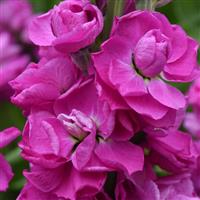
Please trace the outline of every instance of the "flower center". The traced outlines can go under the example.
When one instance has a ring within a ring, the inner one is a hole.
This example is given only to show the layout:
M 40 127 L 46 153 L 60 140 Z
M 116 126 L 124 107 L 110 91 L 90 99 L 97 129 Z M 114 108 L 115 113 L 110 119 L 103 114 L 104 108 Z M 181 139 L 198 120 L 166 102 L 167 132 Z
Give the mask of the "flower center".
M 92 119 L 80 111 L 74 109 L 70 114 L 70 115 L 63 114 L 59 114 L 57 118 L 61 121 L 68 133 L 75 139 L 79 141 L 81 141 L 89 134 L 94 131 L 96 131 L 96 126 Z
M 148 32 L 137 42 L 137 43 L 135 48 L 133 54 L 132 62 L 135 70 L 138 74 L 144 78 L 153 78 L 159 75 L 163 69 L 167 61 L 168 53 L 168 38 L 162 34 L 159 30 L 152 30 Z

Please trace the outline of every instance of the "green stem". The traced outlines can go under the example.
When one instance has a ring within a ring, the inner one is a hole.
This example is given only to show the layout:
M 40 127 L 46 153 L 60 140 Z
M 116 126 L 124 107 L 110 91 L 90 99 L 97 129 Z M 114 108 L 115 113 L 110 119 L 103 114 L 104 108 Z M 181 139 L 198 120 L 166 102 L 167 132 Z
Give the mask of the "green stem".
M 106 40 L 108 38 L 112 27 L 113 19 L 116 16 L 121 16 L 123 11 L 124 4 L 124 0 L 108 0 L 106 14 L 105 18 L 104 25 L 103 40 Z
M 157 0 L 139 0 L 137 6 L 136 5 L 137 9 L 145 10 L 143 9 L 147 10 L 151 10 L 151 11 L 155 10 L 155 8 Z

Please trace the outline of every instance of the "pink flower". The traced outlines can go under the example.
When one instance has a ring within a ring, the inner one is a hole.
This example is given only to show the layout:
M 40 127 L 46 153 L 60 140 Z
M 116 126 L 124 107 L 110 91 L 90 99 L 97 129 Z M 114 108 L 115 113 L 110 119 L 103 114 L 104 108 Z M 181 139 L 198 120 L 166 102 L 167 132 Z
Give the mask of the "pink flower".
M 0 4 L 0 26 L 4 28 L 5 29 L 11 29 L 14 31 L 21 31 L 21 29 L 24 29 L 27 24 L 27 23 L 32 16 L 32 10 L 30 5 L 28 1 L 26 0 L 2 0 Z
M 176 173 L 182 171 L 190 171 L 194 169 L 197 161 L 198 153 L 190 135 L 179 131 L 173 131 L 175 132 L 171 132 L 167 135 L 162 137 L 156 137 L 155 135 L 151 135 L 147 140 L 149 146 L 151 150 L 150 153 L 150 159 L 152 163 L 157 164 L 163 169 L 167 170 L 167 171 Z
M 29 120 L 23 134 L 23 141 L 21 144 L 24 158 L 38 164 L 44 163 L 44 166 L 48 166 L 48 163 L 51 163 L 51 159 L 47 160 L 44 156 L 50 154 L 52 159 L 55 160 L 53 165 L 61 165 L 64 157 L 67 160 L 71 160 L 74 166 L 77 170 L 102 171 L 120 170 L 125 172 L 131 174 L 135 171 L 141 170 L 143 166 L 143 153 L 141 148 L 132 144 L 128 141 L 124 141 L 124 139 L 115 141 L 112 137 L 114 128 L 114 112 L 111 112 L 107 104 L 98 100 L 98 98 L 92 78 L 85 82 L 76 84 L 70 91 L 56 100 L 54 107 L 55 114 L 45 111 L 32 110 L 32 114 L 29 116 Z
M 197 194 L 200 196 L 200 156 L 199 157 L 197 161 L 197 165 L 196 168 L 192 173 L 192 177 L 191 178 L 193 182 L 194 187 Z M 199 155 L 200 155 L 200 151 L 199 150 Z
M 38 197 L 43 200 L 40 196 L 44 197 L 44 200 L 48 198 L 56 199 L 60 200 L 61 199 L 67 199 L 74 200 L 88 197 L 93 196 L 100 191 L 104 183 L 106 178 L 105 173 L 101 172 L 80 172 L 75 169 L 70 162 L 69 162 L 59 167 L 50 169 L 41 167 L 36 165 L 33 165 L 30 172 L 24 171 L 24 175 L 28 181 L 28 185 L 24 189 L 18 198 L 18 200 L 27 200 L 32 199 Z
M 199 200 L 196 193 L 191 180 L 189 174 L 182 174 L 157 178 L 157 180 L 152 180 L 143 174 L 141 173 L 137 173 L 130 177 L 126 177 L 120 176 L 119 175 L 116 190 L 115 195 L 116 193 L 116 200 L 125 200 L 129 199 L 146 200 L 146 199 L 151 200 Z
M 0 155 L 0 187 L 0 191 L 6 191 L 7 187 L 8 189 L 8 184 L 11 179 L 12 179 L 13 175 L 12 170 L 9 164 L 1 154 Z M 6 146 L 10 143 L 20 135 L 20 131 L 17 129 L 13 127 L 11 128 L 9 128 L 2 131 L 0 131 L 0 148 L 2 148 Z
M 9 81 L 13 79 L 22 72 L 28 63 L 29 59 L 29 55 L 23 55 L 22 53 L 22 49 L 19 45 L 15 43 L 15 39 L 13 38 L 9 32 L 0 32 L 0 41 L 1 39 L 0 48 L 0 84 L 1 98 L 4 97 L 9 96 L 11 92 L 11 90 L 8 84 Z
M 179 174 L 181 175 L 177 175 L 161 178 L 156 181 L 160 191 L 160 196 L 161 200 L 169 200 L 167 199 L 174 200 L 199 200 L 199 198 L 195 192 L 195 190 L 189 174 Z
M 11 100 L 12 102 L 26 110 L 30 110 L 30 107 L 34 105 L 41 106 L 45 106 L 46 104 L 54 102 L 56 98 L 57 98 L 68 90 L 74 83 L 78 78 L 78 71 L 74 65 L 71 61 L 69 57 L 57 57 L 50 60 L 43 59 L 37 64 L 31 63 L 24 72 L 19 75 L 16 79 L 10 82 L 10 84 L 15 91 L 15 93 Z
M 98 88 L 101 98 L 107 100 L 113 110 L 120 109 L 132 109 L 140 115 L 149 123 L 155 127 L 164 128 L 175 127 L 176 117 L 180 111 L 184 110 L 185 104 L 185 99 L 182 93 L 175 88 L 164 82 L 160 77 L 175 81 L 188 81 L 192 80 L 197 72 L 197 50 L 198 46 L 197 42 L 187 36 L 183 30 L 178 25 L 171 25 L 165 17 L 159 13 L 146 11 L 135 11 L 115 20 L 110 38 L 102 44 L 102 49 L 100 52 L 93 54 L 94 65 L 97 71 L 97 76 Z
M 56 6 L 46 14 L 40 16 L 33 20 L 32 24 L 31 24 L 29 32 L 30 38 L 36 45 L 43 46 L 54 46 L 58 50 L 62 52 L 75 52 L 82 48 L 83 48 L 93 43 L 98 35 L 102 31 L 103 25 L 103 18 L 101 13 L 99 9 L 95 6 L 89 3 L 89 1 L 79 0 L 72 0 L 70 1 L 65 1 Z
M 70 88 L 70 90 L 56 100 L 52 109 L 43 110 L 39 107 L 33 106 L 23 133 L 23 139 L 19 146 L 22 148 L 22 156 L 31 163 L 38 166 L 49 169 L 49 174 L 43 176 L 44 180 L 55 176 L 54 172 L 67 163 L 78 173 L 87 173 L 90 178 L 90 172 L 94 178 L 98 182 L 103 179 L 101 175 L 98 181 L 98 174 L 105 174 L 111 171 L 119 171 L 129 175 L 137 171 L 142 170 L 144 157 L 142 149 L 128 141 L 124 141 L 124 138 L 115 140 L 114 134 L 115 118 L 114 119 L 115 112 L 111 111 L 106 102 L 100 101 L 98 97 L 93 78 L 90 78 L 85 81 L 78 82 Z M 72 198 L 80 193 L 89 195 L 89 189 L 82 192 L 73 189 L 65 182 L 61 181 L 63 186 L 55 186 L 59 192 L 53 193 L 66 198 Z M 26 177 L 30 183 L 35 184 L 33 173 Z M 49 191 L 41 188 L 51 184 L 45 184 L 40 186 L 34 186 L 45 192 Z M 103 185 L 96 190 L 90 190 L 96 193 L 102 190 Z M 72 180 L 77 184 L 81 184 L 77 182 L 75 178 L 71 177 L 71 182 L 73 186 Z M 75 187 L 80 188 L 83 186 L 76 185 Z M 70 178 L 68 173 L 66 180 Z M 38 176 L 44 172 L 39 172 Z M 38 180 L 36 184 L 40 184 Z M 126 126 L 126 121 L 123 122 Z
M 29 183 L 25 185 L 17 199 L 18 200 L 31 200 L 35 199 L 40 200 L 66 200 L 66 198 L 59 197 L 54 194 L 53 194 L 50 192 L 43 192 L 38 189 L 31 184 Z M 95 195 L 88 196 L 87 194 L 83 197 L 78 196 L 79 200 L 111 200 L 106 193 L 102 192 L 99 193 Z
M 160 193 L 158 187 L 154 181 L 146 177 L 141 173 L 139 172 L 140 173 L 136 173 L 129 177 L 125 177 L 121 175 L 119 176 L 118 177 L 115 193 L 115 196 L 116 200 L 127 200 L 131 199 L 144 200 L 160 200 Z
M 185 118 L 184 125 L 191 134 L 195 137 L 200 139 L 200 78 L 199 78 L 194 81 L 194 82 L 191 86 L 188 93 L 188 102 L 191 107 L 192 105 L 193 111 L 194 112 L 188 113 L 187 113 Z
M 115 121 L 114 115 L 115 113 L 111 111 L 106 102 L 103 102 L 98 99 L 97 92 L 95 87 L 93 81 L 89 81 L 77 86 L 72 90 L 65 97 L 57 99 L 54 107 L 55 111 L 59 118 L 65 126 L 66 130 L 68 130 L 68 133 L 73 132 L 73 136 L 81 142 L 72 157 L 72 161 L 76 168 L 80 169 L 85 167 L 91 170 L 94 166 L 92 166 L 92 162 L 94 162 L 96 156 L 100 160 L 104 167 L 115 170 L 122 170 L 126 173 L 132 174 L 133 172 L 141 169 L 143 165 L 143 154 L 141 149 L 137 146 L 132 144 L 128 141 L 124 141 L 124 139 L 115 141 L 114 137 L 115 133 L 114 132 Z M 84 103 L 81 101 L 80 103 L 79 95 L 84 99 Z M 75 130 L 69 130 L 71 127 L 76 128 L 76 132 Z M 73 123 L 71 125 L 69 122 L 70 119 Z M 81 155 L 85 155 L 84 157 Z M 74 125 L 75 127 L 71 126 Z
M 198 114 L 195 112 L 191 112 L 193 113 L 187 113 L 185 117 L 184 125 L 185 127 L 189 132 L 190 133 L 197 139 L 200 139 L 200 113 Z
M 195 107 L 193 108 L 198 110 L 198 108 L 200 113 L 200 78 L 199 78 L 197 79 L 196 79 L 192 85 L 189 90 L 188 96 L 189 104 L 193 106 Z

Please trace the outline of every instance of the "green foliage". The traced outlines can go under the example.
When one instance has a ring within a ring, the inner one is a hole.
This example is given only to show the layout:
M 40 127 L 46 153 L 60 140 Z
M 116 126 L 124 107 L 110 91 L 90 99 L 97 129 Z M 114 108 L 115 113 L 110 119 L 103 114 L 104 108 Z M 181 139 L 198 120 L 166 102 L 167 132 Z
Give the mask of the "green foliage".
M 181 25 L 186 31 L 189 35 L 195 38 L 200 42 L 200 1 L 198 0 L 173 0 L 172 2 L 165 6 L 156 10 L 163 13 L 167 16 L 171 23 Z
M 53 8 L 53 6 L 57 4 L 62 0 L 29 0 L 32 4 L 33 5 L 33 9 L 37 12 L 45 12 L 52 8 Z

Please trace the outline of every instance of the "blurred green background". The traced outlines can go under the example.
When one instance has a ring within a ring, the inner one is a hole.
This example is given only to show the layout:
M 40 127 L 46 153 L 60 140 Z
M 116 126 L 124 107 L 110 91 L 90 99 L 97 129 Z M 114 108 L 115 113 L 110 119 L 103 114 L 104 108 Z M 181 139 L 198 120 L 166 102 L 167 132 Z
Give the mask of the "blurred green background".
M 172 2 L 165 6 L 156 10 L 163 13 L 167 16 L 171 23 L 181 25 L 186 31 L 190 36 L 196 38 L 200 43 L 200 0 L 173 0 Z M 4 193 L 0 193 L 0 200 L 15 200 L 19 192 L 25 181 L 22 175 L 22 170 L 28 167 L 27 163 L 19 157 L 19 149 L 17 149 L 17 141 L 8 147 L 0 151 L 6 156 L 7 160 L 11 163 L 15 176 L 11 182 L 10 187 L 8 191 Z M 22 115 L 19 109 L 7 102 L 0 102 L 0 130 L 10 126 L 15 126 L 22 129 L 25 122 L 25 120 Z M 41 13 L 47 11 L 60 1 L 58 0 L 30 0 L 34 10 L 34 12 L 37 12 Z M 176 84 L 174 85 L 179 88 L 184 92 L 187 90 L 188 84 Z M 19 137 L 18 141 L 21 139 Z M 118 1 L 114 0 L 112 1 Z M 200 55 L 199 58 L 200 61 Z

